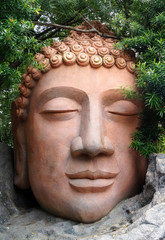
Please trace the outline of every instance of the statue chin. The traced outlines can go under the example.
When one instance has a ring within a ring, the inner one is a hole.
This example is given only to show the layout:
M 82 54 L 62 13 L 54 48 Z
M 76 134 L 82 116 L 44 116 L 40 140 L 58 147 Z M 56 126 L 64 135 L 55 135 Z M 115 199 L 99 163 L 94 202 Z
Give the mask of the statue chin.
M 120 88 L 136 89 L 136 76 L 132 73 L 133 66 L 128 55 L 120 55 L 120 51 L 113 50 L 109 56 L 103 59 L 102 56 L 107 49 L 98 50 L 99 56 L 91 57 L 91 51 L 96 51 L 94 47 L 89 48 L 84 54 L 78 55 L 76 51 L 82 51 L 83 47 L 73 47 L 72 53 L 49 57 L 58 52 L 49 48 L 45 48 L 47 56 L 44 62 L 47 71 L 43 74 L 34 68 L 28 68 L 28 73 L 23 76 L 23 83 L 20 87 L 21 95 L 13 104 L 12 113 L 15 159 L 15 184 L 22 189 L 31 188 L 36 199 L 43 208 L 56 216 L 67 218 L 78 221 L 87 223 L 96 221 L 105 216 L 123 199 L 134 195 L 141 190 L 144 182 L 147 166 L 147 160 L 142 157 L 130 147 L 132 133 L 140 126 L 139 114 L 142 110 L 143 105 L 140 100 L 127 100 Z M 35 57 L 43 61 L 43 53 Z M 60 52 L 67 46 L 61 45 Z
M 87 195 L 89 196 L 83 196 L 83 194 L 79 195 L 81 196 L 75 194 L 74 197 L 70 196 L 71 197 L 66 200 L 67 201 L 61 200 L 61 206 L 58 202 L 57 204 L 53 202 L 49 204 L 46 201 L 46 199 L 38 199 L 38 201 L 41 207 L 55 216 L 73 220 L 76 221 L 86 223 L 90 223 L 95 222 L 106 216 L 121 200 L 123 200 L 122 196 L 117 196 L 113 201 L 112 198 L 113 196 L 109 195 L 111 194 L 110 189 L 109 192 L 105 192 L 100 195 L 100 197 L 98 193 L 92 193 Z

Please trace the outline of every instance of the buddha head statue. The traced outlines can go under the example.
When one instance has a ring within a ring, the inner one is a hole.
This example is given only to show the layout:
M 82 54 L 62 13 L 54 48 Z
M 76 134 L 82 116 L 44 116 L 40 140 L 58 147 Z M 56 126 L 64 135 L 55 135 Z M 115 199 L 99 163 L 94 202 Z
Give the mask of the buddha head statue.
M 30 66 L 22 77 L 23 81 L 19 86 L 20 94 L 12 105 L 12 118 L 15 158 L 14 162 L 15 170 L 15 185 L 22 189 L 31 189 L 36 199 L 42 208 L 56 216 L 87 223 L 96 221 L 107 215 L 121 200 L 133 196 L 141 190 L 144 181 L 147 165 L 147 160 L 134 150 L 130 148 L 133 133 L 140 124 L 139 114 L 142 110 L 144 104 L 138 99 L 127 99 L 122 92 L 120 87 L 137 90 L 136 84 L 135 63 L 134 54 L 115 49 L 116 39 L 102 37 L 97 34 L 71 31 L 70 35 L 61 41 L 54 41 L 51 46 L 45 47 L 35 55 L 35 59 L 43 70 Z M 105 25 L 100 25 L 104 31 L 108 31 Z M 86 28 L 85 23 L 80 29 Z

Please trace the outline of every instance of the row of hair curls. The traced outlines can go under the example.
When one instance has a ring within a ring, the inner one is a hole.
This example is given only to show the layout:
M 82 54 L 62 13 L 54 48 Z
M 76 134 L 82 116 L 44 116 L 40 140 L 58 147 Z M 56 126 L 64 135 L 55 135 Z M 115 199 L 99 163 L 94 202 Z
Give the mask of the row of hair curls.
M 76 64 L 83 67 L 89 65 L 93 68 L 98 68 L 102 66 L 106 68 L 110 68 L 115 65 L 120 69 L 126 68 L 130 73 L 134 73 L 136 61 L 132 52 L 128 53 L 114 48 L 116 40 L 108 38 L 109 39 L 105 39 L 100 36 L 96 34 L 91 38 L 87 35 L 83 33 L 78 35 L 75 31 L 71 31 L 70 36 L 66 38 L 61 41 L 54 41 L 51 46 L 47 46 L 42 48 L 41 53 L 37 53 L 34 58 L 37 63 L 41 66 L 42 70 L 32 67 L 28 67 L 27 71 L 22 77 L 22 82 L 19 87 L 20 94 L 16 100 L 17 108 L 17 116 L 21 119 L 26 119 L 27 115 L 27 109 L 29 104 L 32 91 L 36 84 L 42 76 L 43 73 L 48 71 L 53 68 L 56 68 L 63 64 L 67 66 L 71 65 Z

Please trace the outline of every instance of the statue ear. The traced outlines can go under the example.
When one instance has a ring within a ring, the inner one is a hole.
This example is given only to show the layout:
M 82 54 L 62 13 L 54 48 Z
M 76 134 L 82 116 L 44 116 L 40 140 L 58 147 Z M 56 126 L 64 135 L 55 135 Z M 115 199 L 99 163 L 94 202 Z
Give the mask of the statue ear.
M 13 101 L 12 104 L 12 109 L 11 113 L 12 117 L 12 127 L 14 146 L 14 182 L 16 186 L 22 189 L 28 189 L 30 186 L 28 176 L 27 164 L 26 157 L 26 148 L 25 135 L 25 131 L 24 124 L 25 126 L 25 121 L 21 119 L 17 116 L 17 101 Z

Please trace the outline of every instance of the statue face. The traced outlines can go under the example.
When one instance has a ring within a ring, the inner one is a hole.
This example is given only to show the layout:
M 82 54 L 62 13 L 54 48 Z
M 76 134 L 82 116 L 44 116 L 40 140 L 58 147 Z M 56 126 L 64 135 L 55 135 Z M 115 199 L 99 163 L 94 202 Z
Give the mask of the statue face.
M 114 66 L 109 69 L 102 67 L 95 69 L 89 66 L 85 67 L 81 67 L 76 64 L 68 67 L 63 65 L 56 69 L 52 69 L 41 78 L 34 89 L 30 104 L 28 117 L 25 123 L 25 131 L 26 159 L 28 167 L 28 176 L 31 188 L 36 198 L 42 207 L 56 216 L 64 217 L 83 222 L 92 222 L 104 217 L 119 202 L 123 199 L 137 193 L 142 186 L 144 179 L 147 165 L 146 160 L 141 157 L 133 150 L 129 148 L 131 141 L 131 135 L 136 129 L 139 124 L 138 113 L 141 111 L 142 105 L 139 101 L 134 102 L 126 100 L 118 90 L 122 86 L 128 88 L 135 85 L 135 77 L 125 69 L 121 70 Z

